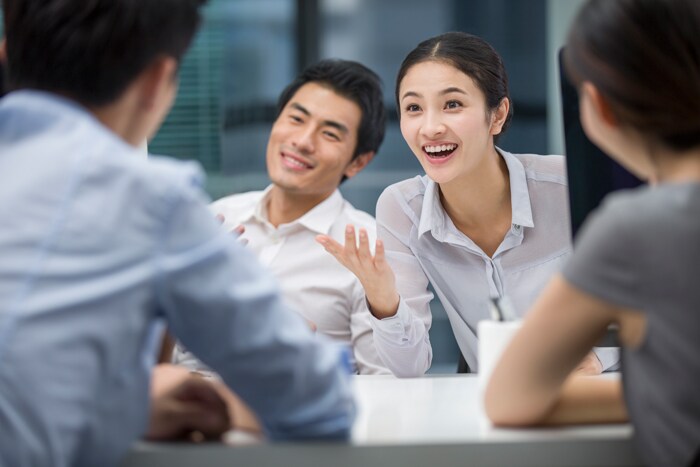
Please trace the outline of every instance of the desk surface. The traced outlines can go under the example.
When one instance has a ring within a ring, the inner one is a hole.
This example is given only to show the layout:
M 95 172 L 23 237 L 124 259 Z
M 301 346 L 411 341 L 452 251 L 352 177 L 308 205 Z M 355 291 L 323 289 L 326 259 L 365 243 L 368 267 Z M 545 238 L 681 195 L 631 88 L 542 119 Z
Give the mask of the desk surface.
M 472 375 L 449 375 L 400 380 L 390 376 L 356 376 L 354 382 L 359 411 L 350 443 L 261 444 L 244 446 L 233 446 L 222 443 L 196 445 L 140 442 L 134 447 L 125 461 L 125 467 L 155 466 L 214 465 L 222 464 L 261 466 L 282 465 L 286 467 L 324 465 L 336 467 L 353 466 L 426 466 L 433 467 L 457 465 L 494 466 L 636 466 L 641 464 L 632 444 L 632 428 L 628 425 L 606 425 L 571 427 L 551 429 L 498 429 L 491 427 L 482 413 L 479 400 L 477 378 Z

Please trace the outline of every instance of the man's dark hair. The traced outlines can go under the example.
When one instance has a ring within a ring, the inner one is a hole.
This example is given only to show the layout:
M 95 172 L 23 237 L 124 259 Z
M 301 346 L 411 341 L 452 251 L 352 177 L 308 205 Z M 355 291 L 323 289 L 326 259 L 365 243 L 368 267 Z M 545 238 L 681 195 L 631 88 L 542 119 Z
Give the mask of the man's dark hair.
M 328 87 L 338 94 L 356 103 L 361 109 L 361 119 L 357 136 L 357 145 L 353 154 L 353 159 L 362 154 L 370 151 L 377 152 L 384 138 L 386 117 L 383 99 L 381 80 L 378 75 L 368 68 L 361 64 L 353 61 L 334 59 L 328 59 L 320 61 L 302 71 L 282 92 L 278 100 L 277 117 L 302 85 L 312 82 Z
M 117 99 L 134 79 L 158 56 L 169 56 L 179 61 L 192 40 L 200 21 L 199 8 L 206 0 L 3 0 L 7 53 L 8 89 L 36 89 L 65 95 L 85 105 L 99 107 L 110 103 Z

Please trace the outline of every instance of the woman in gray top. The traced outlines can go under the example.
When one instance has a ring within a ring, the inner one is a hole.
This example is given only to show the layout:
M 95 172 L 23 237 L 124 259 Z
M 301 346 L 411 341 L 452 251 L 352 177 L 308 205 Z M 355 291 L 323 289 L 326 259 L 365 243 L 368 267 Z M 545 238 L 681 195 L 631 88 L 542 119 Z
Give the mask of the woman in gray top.
M 618 422 L 631 417 L 640 454 L 649 465 L 700 465 L 700 399 L 697 384 L 700 379 L 700 286 L 697 269 L 700 262 L 700 35 L 700 3 L 696 0 L 592 0 L 585 4 L 573 25 L 564 57 L 567 71 L 579 90 L 582 123 L 588 136 L 606 152 L 637 175 L 654 184 L 609 197 L 577 239 L 573 256 L 561 274 L 552 280 L 529 313 L 523 327 L 504 354 L 491 379 L 486 396 L 486 411 L 495 424 L 512 426 L 548 423 Z M 613 322 L 619 326 L 619 335 L 624 348 L 622 385 L 619 380 L 568 377 L 572 368 Z

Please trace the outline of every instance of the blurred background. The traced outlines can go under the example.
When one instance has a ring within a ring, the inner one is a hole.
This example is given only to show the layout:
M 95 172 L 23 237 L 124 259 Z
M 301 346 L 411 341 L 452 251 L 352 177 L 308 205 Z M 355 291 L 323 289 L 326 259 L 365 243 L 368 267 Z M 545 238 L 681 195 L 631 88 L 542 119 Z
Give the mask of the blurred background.
M 460 30 L 481 36 L 493 45 L 503 58 L 509 77 L 515 119 L 498 145 L 509 151 L 522 153 L 563 154 L 562 129 L 556 57 L 570 22 L 582 0 L 339 0 L 208 0 L 203 25 L 181 67 L 179 94 L 173 109 L 159 132 L 149 144 L 149 152 L 200 161 L 208 175 L 207 190 L 213 199 L 232 193 L 264 188 L 269 183 L 265 169 L 265 153 L 267 137 L 274 118 L 277 96 L 302 68 L 322 58 L 339 58 L 357 60 L 375 70 L 383 80 L 389 119 L 385 142 L 372 163 L 359 175 L 341 186 L 344 196 L 358 208 L 374 214 L 376 198 L 387 185 L 423 172 L 401 137 L 393 98 L 395 75 L 404 56 L 424 39 L 447 31 Z M 442 307 L 437 301 L 433 304 L 434 320 L 431 336 L 434 352 L 433 372 L 454 372 L 457 366 L 458 350 Z

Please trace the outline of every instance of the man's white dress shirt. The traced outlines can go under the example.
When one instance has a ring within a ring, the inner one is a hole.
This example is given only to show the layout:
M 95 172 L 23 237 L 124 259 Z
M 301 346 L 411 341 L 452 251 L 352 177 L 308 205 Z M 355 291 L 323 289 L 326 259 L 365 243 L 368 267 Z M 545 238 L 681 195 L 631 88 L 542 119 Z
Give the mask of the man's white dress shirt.
M 384 241 L 387 259 L 395 273 L 400 300 L 396 315 L 382 320 L 372 319 L 376 347 L 384 363 L 398 376 L 420 376 L 431 366 L 432 351 L 428 333 L 432 319 L 429 303 L 433 296 L 428 287 L 430 283 L 446 311 L 458 344 L 471 370 L 478 371 L 477 340 L 477 322 L 489 318 L 490 297 L 508 297 L 517 316 L 523 316 L 550 278 L 559 271 L 571 251 L 568 193 L 563 156 L 515 155 L 498 149 L 509 169 L 512 209 L 512 226 L 493 256 L 489 257 L 470 239 L 455 227 L 440 202 L 439 186 L 426 176 L 420 176 L 391 185 L 380 196 L 377 206 L 377 235 Z M 616 349 L 596 349 L 605 370 L 620 360 Z
M 328 235 L 344 244 L 344 232 L 347 224 L 366 229 L 372 245 L 376 237 L 374 217 L 356 209 L 337 190 L 328 198 L 294 222 L 280 225 L 276 228 L 269 223 L 266 208 L 270 186 L 264 191 L 255 191 L 229 196 L 212 203 L 210 210 L 225 217 L 224 229 L 231 230 L 240 224 L 245 227 L 244 239 L 248 240 L 247 248 L 253 251 L 260 261 L 277 278 L 286 302 L 303 317 L 317 326 L 317 332 L 328 336 L 351 347 L 359 374 L 389 374 L 388 370 L 379 358 L 373 343 L 370 314 L 367 308 L 363 289 L 357 278 L 314 240 L 318 234 Z M 179 346 L 175 349 L 174 362 L 195 369 L 203 369 L 202 365 Z

